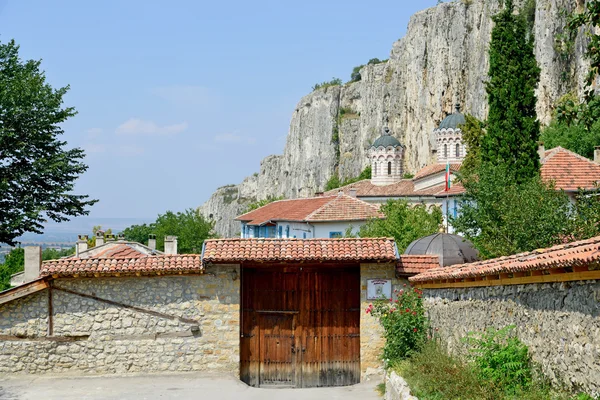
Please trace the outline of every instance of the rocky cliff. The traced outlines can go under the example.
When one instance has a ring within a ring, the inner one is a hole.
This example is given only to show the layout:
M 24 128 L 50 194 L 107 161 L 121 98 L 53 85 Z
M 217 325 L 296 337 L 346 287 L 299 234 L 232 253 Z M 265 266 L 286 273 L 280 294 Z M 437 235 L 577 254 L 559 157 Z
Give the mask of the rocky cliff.
M 379 134 L 386 120 L 393 134 L 406 146 L 405 171 L 414 172 L 432 161 L 432 131 L 452 109 L 455 102 L 461 102 L 465 111 L 483 120 L 487 113 L 485 83 L 488 67 L 487 51 L 492 27 L 491 16 L 499 11 L 498 0 L 461 0 L 442 4 L 415 14 L 411 19 L 405 37 L 394 43 L 388 62 L 363 67 L 359 82 L 317 90 L 302 98 L 293 112 L 283 155 L 269 156 L 261 162 L 260 172 L 249 177 L 239 184 L 220 188 L 199 208 L 202 214 L 215 220 L 217 233 L 222 236 L 233 236 L 239 234 L 239 224 L 232 219 L 243 212 L 249 203 L 269 196 L 308 197 L 323 189 L 328 179 L 337 171 L 341 179 L 357 176 L 367 164 L 366 149 Z M 580 35 L 569 54 L 557 50 L 556 36 L 564 30 L 565 14 L 581 6 L 584 0 L 537 0 L 535 6 L 535 23 L 533 29 L 536 41 L 535 53 L 542 72 L 538 92 L 538 115 L 542 123 L 549 123 L 556 99 L 571 90 L 580 94 L 587 66 L 582 56 L 585 48 L 584 35 Z

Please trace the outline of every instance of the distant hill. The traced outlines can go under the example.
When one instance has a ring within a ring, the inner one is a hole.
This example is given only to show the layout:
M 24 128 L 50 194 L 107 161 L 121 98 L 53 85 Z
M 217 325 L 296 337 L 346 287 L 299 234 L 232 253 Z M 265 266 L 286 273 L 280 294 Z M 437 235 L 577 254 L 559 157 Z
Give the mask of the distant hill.
M 130 226 L 136 224 L 140 224 L 153 222 L 156 218 L 105 218 L 79 217 L 67 222 L 60 223 L 48 222 L 45 226 L 44 233 L 40 235 L 31 233 L 27 233 L 21 236 L 18 240 L 22 245 L 31 244 L 75 244 L 78 235 L 83 234 L 91 235 L 93 227 L 99 225 L 105 230 L 110 228 L 114 233 L 118 233 Z

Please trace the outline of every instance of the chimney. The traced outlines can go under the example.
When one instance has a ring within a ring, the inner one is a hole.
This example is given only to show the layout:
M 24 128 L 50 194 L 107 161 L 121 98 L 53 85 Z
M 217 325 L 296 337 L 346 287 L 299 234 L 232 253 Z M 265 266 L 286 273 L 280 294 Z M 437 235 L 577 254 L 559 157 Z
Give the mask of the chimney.
M 24 248 L 24 283 L 29 282 L 38 278 L 40 274 L 41 263 L 42 259 L 42 255 L 41 246 L 29 246 Z
M 353 188 L 350 188 L 349 191 L 348 195 L 353 198 L 356 198 L 357 196 L 357 189 Z
M 165 236 L 164 243 L 164 253 L 172 255 L 177 254 L 177 236 Z
M 156 235 L 152 234 L 149 234 L 148 239 L 148 247 L 155 251 L 156 248 Z
M 96 239 L 95 244 L 96 246 L 100 246 L 104 244 L 105 239 L 104 238 L 104 231 L 98 230 L 96 233 L 95 237 Z
M 117 235 L 117 240 L 122 241 L 126 240 L 125 239 L 124 235 L 121 233 Z
M 540 163 L 542 163 L 544 158 L 545 158 L 545 150 L 544 143 L 542 142 L 538 142 L 538 155 L 540 159 Z
M 316 192 L 315 195 L 315 197 L 324 197 L 324 192 Z
M 115 241 L 115 237 L 114 234 L 107 234 L 109 235 L 105 235 L 106 241 L 107 242 L 111 241 Z
M 88 241 L 88 236 L 86 235 L 79 235 L 76 244 L 76 256 L 79 256 L 80 253 L 87 250 L 88 248 L 88 244 L 87 239 Z
M 600 164 L 600 146 L 595 146 L 594 155 L 594 162 Z

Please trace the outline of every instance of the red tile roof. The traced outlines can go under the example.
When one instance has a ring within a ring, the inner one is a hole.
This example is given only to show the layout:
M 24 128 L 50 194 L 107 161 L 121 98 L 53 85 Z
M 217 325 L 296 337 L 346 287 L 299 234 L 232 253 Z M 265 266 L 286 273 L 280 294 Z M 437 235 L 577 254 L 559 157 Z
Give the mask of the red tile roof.
M 223 239 L 207 240 L 204 252 L 203 263 L 232 263 L 244 261 L 354 261 L 359 262 L 382 261 L 395 262 L 397 259 L 395 243 L 393 239 L 385 238 L 346 238 L 342 239 Z
M 106 249 L 104 249 L 100 252 L 90 257 L 97 258 L 135 258 L 148 257 L 148 254 L 143 253 L 129 245 L 126 244 L 116 243 L 112 246 L 109 245 L 112 243 L 109 243 Z
M 436 268 L 440 268 L 439 257 L 436 255 L 401 255 L 399 261 L 398 261 L 396 270 L 398 275 L 413 275 L 417 274 Z
M 472 278 L 509 273 L 533 271 L 568 267 L 583 266 L 600 261 L 600 236 L 586 240 L 558 245 L 550 248 L 493 259 L 443 268 L 435 268 L 410 278 L 409 281 L 423 283 L 438 280 Z
M 587 189 L 593 189 L 596 183 L 600 181 L 600 165 L 588 159 L 561 147 L 557 147 L 545 152 L 545 156 L 542 161 L 541 174 L 543 179 L 549 181 L 554 181 L 557 189 L 562 189 L 566 191 L 576 191 L 580 188 Z
M 150 275 L 159 273 L 164 274 L 172 274 L 198 272 L 202 272 L 202 267 L 201 260 L 199 255 L 159 255 L 157 256 L 152 256 L 128 258 L 90 258 L 86 259 L 72 258 L 44 261 L 40 272 L 40 276 L 55 276 L 66 277 L 78 275 L 86 276 L 122 274 L 131 275 L 135 274 Z
M 271 221 L 288 221 L 311 222 L 340 221 L 353 221 L 366 220 L 375 217 L 382 217 L 378 210 L 378 207 L 349 196 L 336 194 L 331 196 L 288 200 L 284 200 L 273 202 L 236 218 L 236 220 L 247 222 L 250 225 L 262 225 Z
M 373 205 L 353 197 L 345 195 L 336 195 L 333 200 L 325 204 L 306 217 L 305 221 L 312 222 L 339 221 L 358 221 L 367 220 L 373 218 L 384 218 L 384 216 L 379 210 L 380 205 Z
M 426 166 L 416 173 L 413 180 L 416 180 L 442 172 L 446 170 L 446 164 L 434 164 Z M 461 166 L 461 163 L 456 163 L 454 164 L 450 164 L 450 168 L 451 172 L 455 172 L 459 170 Z

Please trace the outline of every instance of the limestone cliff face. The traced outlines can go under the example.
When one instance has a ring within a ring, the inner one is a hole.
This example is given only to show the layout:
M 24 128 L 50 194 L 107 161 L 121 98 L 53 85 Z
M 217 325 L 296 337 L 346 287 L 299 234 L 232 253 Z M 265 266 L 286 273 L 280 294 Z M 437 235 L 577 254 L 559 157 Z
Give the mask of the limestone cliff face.
M 413 172 L 433 161 L 431 133 L 458 100 L 465 111 L 483 120 L 487 114 L 485 82 L 489 65 L 487 53 L 492 27 L 491 16 L 498 12 L 498 1 L 471 0 L 444 3 L 416 14 L 411 18 L 405 37 L 394 43 L 388 62 L 363 67 L 360 82 L 317 90 L 301 99 L 294 110 L 283 155 L 266 157 L 261 163 L 260 171 L 239 184 L 218 189 L 200 209 L 205 216 L 214 218 L 219 236 L 232 236 L 239 232 L 239 224 L 232 219 L 243 212 L 249 203 L 269 196 L 308 197 L 323 189 L 327 181 L 337 170 L 342 179 L 357 176 L 368 163 L 365 150 L 379 134 L 386 120 L 393 134 L 406 146 L 405 171 Z M 538 92 L 538 115 L 542 123 L 549 123 L 556 99 L 570 91 L 580 92 L 588 66 L 582 56 L 586 45 L 584 35 L 580 35 L 571 54 L 561 54 L 556 50 L 555 37 L 563 31 L 566 13 L 581 5 L 584 0 L 537 0 L 534 31 L 536 42 L 535 53 L 542 71 Z

